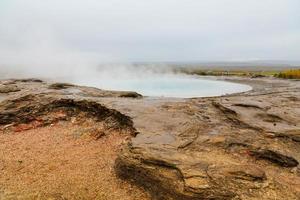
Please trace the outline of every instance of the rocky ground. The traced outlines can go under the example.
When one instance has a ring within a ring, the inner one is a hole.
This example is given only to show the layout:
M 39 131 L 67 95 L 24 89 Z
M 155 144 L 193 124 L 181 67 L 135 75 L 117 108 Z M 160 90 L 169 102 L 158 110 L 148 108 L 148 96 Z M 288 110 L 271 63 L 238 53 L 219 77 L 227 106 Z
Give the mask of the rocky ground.
M 145 98 L 134 92 L 113 92 L 90 88 L 58 83 L 52 84 L 35 79 L 17 80 L 2 80 L 0 86 L 0 121 L 2 133 L 0 137 L 0 199 L 148 199 L 169 200 L 218 199 L 300 199 L 300 193 L 300 82 L 267 78 L 226 78 L 232 81 L 250 84 L 254 90 L 244 93 L 218 97 L 189 99 Z

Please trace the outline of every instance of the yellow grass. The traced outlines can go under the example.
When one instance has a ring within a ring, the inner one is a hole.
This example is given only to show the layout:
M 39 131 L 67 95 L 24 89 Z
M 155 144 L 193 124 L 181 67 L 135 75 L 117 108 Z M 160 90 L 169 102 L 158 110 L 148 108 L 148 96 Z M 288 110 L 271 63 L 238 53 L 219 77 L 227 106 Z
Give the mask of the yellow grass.
M 300 69 L 291 69 L 282 71 L 276 70 L 266 70 L 268 71 L 262 70 L 252 70 L 254 71 L 248 70 L 217 70 L 197 69 L 182 69 L 178 72 L 189 74 L 195 74 L 205 76 L 234 76 L 253 77 L 273 77 L 289 79 L 300 79 Z
M 294 69 L 292 70 L 288 70 L 281 72 L 276 75 L 276 77 L 282 78 L 293 79 L 300 79 L 300 69 Z

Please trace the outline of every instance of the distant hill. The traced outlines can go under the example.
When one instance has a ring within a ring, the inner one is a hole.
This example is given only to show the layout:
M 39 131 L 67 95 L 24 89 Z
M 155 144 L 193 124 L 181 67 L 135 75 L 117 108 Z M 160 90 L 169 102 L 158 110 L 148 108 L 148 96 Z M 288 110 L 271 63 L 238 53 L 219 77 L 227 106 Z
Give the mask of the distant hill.
M 140 62 L 134 63 L 135 66 L 139 66 L 139 67 L 143 66 L 147 66 L 157 68 L 185 68 L 183 67 L 189 68 L 193 68 L 207 70 L 241 70 L 254 71 L 259 70 L 257 71 L 266 70 L 274 70 L 276 71 L 290 69 L 300 68 L 300 61 L 282 61 L 264 60 L 260 60 L 258 61 L 238 61 L 234 62 L 220 61 L 215 62 L 217 61 L 211 62 L 210 61 L 204 62 L 199 62 L 195 61 L 191 62 Z

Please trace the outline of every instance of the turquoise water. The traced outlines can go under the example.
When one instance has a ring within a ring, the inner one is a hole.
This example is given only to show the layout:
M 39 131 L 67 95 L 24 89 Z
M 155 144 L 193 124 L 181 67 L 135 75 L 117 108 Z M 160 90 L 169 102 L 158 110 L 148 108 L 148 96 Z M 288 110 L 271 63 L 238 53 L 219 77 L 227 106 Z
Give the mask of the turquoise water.
M 78 82 L 80 84 L 97 87 L 103 89 L 111 90 L 134 91 L 138 92 L 144 96 L 159 97 L 174 97 L 183 98 L 202 97 L 217 96 L 234 93 L 242 92 L 246 91 L 251 90 L 251 86 L 240 84 L 228 82 L 196 77 L 192 76 L 178 76 L 180 75 L 165 76 L 160 76 L 147 77 L 123 78 L 110 79 L 106 78 L 92 79 Z

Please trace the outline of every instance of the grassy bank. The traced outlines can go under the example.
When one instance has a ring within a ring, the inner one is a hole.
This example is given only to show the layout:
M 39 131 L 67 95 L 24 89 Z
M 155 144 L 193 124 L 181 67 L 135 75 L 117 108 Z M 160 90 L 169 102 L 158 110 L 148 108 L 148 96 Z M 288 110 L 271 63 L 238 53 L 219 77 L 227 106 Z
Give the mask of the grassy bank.
M 275 73 L 275 77 L 288 79 L 300 79 L 300 69 L 294 69 L 292 70 L 288 70 L 280 72 L 276 74 Z
M 232 76 L 249 77 L 253 78 L 264 77 L 274 77 L 288 79 L 300 79 L 300 69 L 280 70 L 248 70 L 241 70 L 243 69 L 236 70 L 229 70 L 215 69 L 211 70 L 207 69 L 187 68 L 180 68 L 175 70 L 177 72 L 194 75 L 209 76 Z

